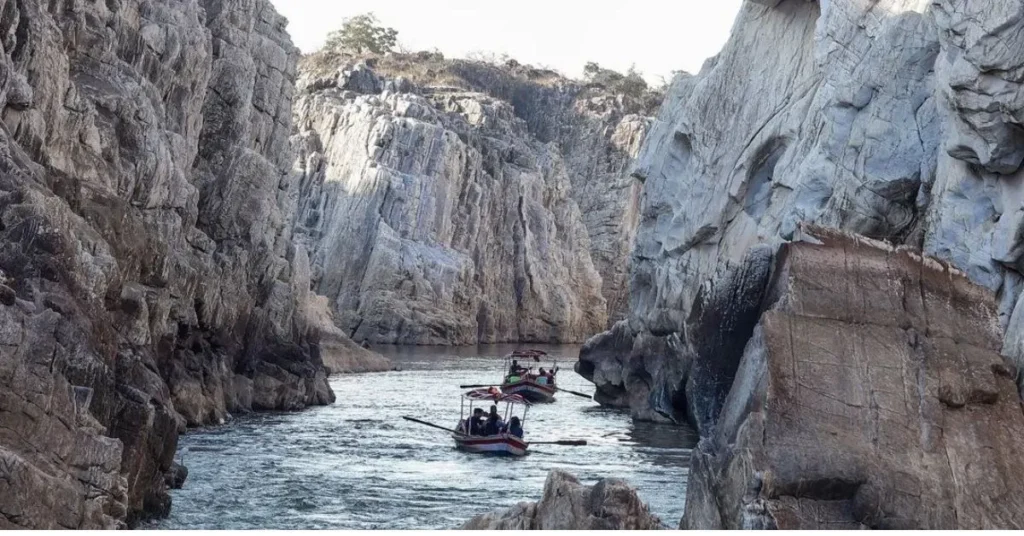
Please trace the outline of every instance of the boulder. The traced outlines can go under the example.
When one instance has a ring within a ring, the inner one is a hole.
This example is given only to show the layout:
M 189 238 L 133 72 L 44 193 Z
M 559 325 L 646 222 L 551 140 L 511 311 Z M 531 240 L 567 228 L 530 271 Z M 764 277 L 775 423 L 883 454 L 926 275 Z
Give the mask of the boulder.
M 664 528 L 658 518 L 650 514 L 647 507 L 628 484 L 618 479 L 602 479 L 593 486 L 584 486 L 575 476 L 560 470 L 552 470 L 548 475 L 541 500 L 535 503 L 522 503 L 507 510 L 494 512 L 474 517 L 459 528 L 465 530 L 647 530 Z
M 1019 529 L 1024 527 L 1024 472 L 1016 462 L 1024 455 L 1024 415 L 1015 382 L 1016 368 L 1000 355 L 1001 333 L 994 295 L 949 264 L 904 248 L 834 231 L 811 228 L 807 240 L 782 246 L 768 292 L 768 305 L 745 348 L 735 379 L 722 407 L 693 454 L 683 529 Z

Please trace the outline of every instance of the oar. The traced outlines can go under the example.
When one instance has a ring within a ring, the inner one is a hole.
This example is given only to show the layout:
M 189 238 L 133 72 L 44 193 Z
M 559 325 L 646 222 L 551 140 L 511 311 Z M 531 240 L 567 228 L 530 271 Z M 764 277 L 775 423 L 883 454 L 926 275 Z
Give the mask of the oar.
M 466 389 L 485 388 L 494 387 L 494 385 L 492 384 L 481 384 L 479 385 L 460 385 L 459 388 L 462 389 Z
M 565 392 L 573 395 L 589 399 L 592 399 L 592 395 L 589 395 L 582 393 L 569 390 L 556 387 L 554 388 L 558 391 Z
M 402 418 L 409 421 L 419 424 L 431 427 L 442 430 L 447 432 L 456 434 L 461 435 L 465 435 L 464 433 L 427 422 L 410 417 L 404 415 Z
M 551 445 L 574 446 L 585 446 L 588 444 L 586 440 L 559 440 L 561 441 L 529 442 L 530 445 Z

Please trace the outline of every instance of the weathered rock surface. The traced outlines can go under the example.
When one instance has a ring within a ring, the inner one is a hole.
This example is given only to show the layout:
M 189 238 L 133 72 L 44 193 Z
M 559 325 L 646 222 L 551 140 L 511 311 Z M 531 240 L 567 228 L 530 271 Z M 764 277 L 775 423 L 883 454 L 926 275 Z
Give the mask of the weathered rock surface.
M 631 313 L 618 338 L 677 335 L 688 352 L 666 352 L 665 360 L 684 360 L 678 368 L 653 361 L 646 372 L 629 369 L 628 341 L 602 352 L 601 363 L 593 363 L 601 391 L 615 391 L 621 378 L 686 367 L 703 344 L 692 331 L 707 286 L 722 286 L 721 274 L 741 265 L 753 245 L 765 244 L 772 249 L 793 238 L 803 221 L 916 247 L 965 271 L 972 280 L 997 294 L 1000 323 L 1006 330 L 1003 353 L 1024 365 L 1024 267 L 1020 260 L 1024 199 L 1020 194 L 1024 105 L 1024 59 L 1014 52 L 1024 48 L 1024 13 L 1018 0 L 980 2 L 907 0 L 854 1 L 748 0 L 742 7 L 728 45 L 696 76 L 677 77 L 639 155 L 635 174 L 646 181 L 630 281 Z M 665 398 L 678 402 L 674 410 L 700 420 L 686 402 L 690 394 L 677 388 Z M 633 414 L 652 413 L 641 396 Z M 725 351 L 728 368 L 735 368 L 737 350 Z M 678 386 L 675 376 L 655 383 Z M 736 326 L 752 327 L 749 318 Z
M 329 297 L 341 329 L 356 341 L 409 344 L 467 344 L 504 341 L 577 342 L 608 327 L 608 317 L 624 314 L 628 257 L 638 216 L 638 185 L 627 171 L 650 121 L 628 111 L 621 97 L 583 88 L 545 72 L 504 68 L 477 62 L 439 60 L 427 53 L 410 57 L 377 58 L 368 62 L 316 56 L 305 61 L 296 112 L 301 152 L 297 166 L 303 173 L 300 220 L 312 256 L 315 290 Z
M 953 267 L 909 250 L 842 234 L 813 230 L 817 244 L 796 243 L 783 246 L 768 294 L 770 303 L 745 351 L 736 378 L 722 408 L 693 457 L 683 527 L 691 529 L 857 529 L 1007 529 L 1024 527 L 1024 475 L 1016 462 L 1024 453 L 1024 418 L 1013 365 L 999 354 L 1002 340 L 994 295 Z
M 266 0 L 147 0 L 71 1 L 0 0 L 0 431 L 0 528 L 114 528 L 169 510 L 167 488 L 183 475 L 172 464 L 178 436 L 186 426 L 220 422 L 231 413 L 256 409 L 296 409 L 333 400 L 317 345 L 321 329 L 310 317 L 312 293 L 306 252 L 291 241 L 300 185 L 291 173 L 291 109 L 298 54 L 284 31 L 284 22 Z
M 560 470 L 552 470 L 547 478 L 542 499 L 536 503 L 522 503 L 505 511 L 493 512 L 475 517 L 459 528 L 465 530 L 647 530 L 664 528 L 658 518 L 650 514 L 647 507 L 628 484 L 619 479 L 602 479 L 593 486 L 584 486 L 572 475 Z

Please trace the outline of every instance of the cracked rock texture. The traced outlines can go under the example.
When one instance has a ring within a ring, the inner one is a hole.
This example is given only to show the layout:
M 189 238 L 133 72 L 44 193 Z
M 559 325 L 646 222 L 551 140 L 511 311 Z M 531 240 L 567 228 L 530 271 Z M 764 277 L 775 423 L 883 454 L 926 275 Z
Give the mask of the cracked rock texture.
M 593 486 L 584 486 L 572 474 L 556 469 L 549 472 L 541 501 L 534 503 L 522 503 L 505 511 L 498 511 L 477 516 L 461 526 L 460 530 L 648 530 L 664 528 L 659 519 L 651 514 L 646 506 L 628 484 L 618 479 L 602 479 Z
M 1012 364 L 1000 355 L 1002 336 L 993 293 L 969 281 L 965 273 L 913 250 L 814 228 L 812 242 L 783 245 L 768 293 L 769 306 L 754 330 L 722 409 L 693 455 L 683 529 L 1019 529 L 1024 526 L 1024 478 L 1016 461 L 1024 454 L 1024 419 Z
M 630 275 L 630 312 L 625 323 L 588 346 L 580 364 L 582 372 L 592 371 L 600 393 L 626 393 L 635 384 L 667 392 L 657 396 L 608 396 L 607 404 L 630 407 L 635 415 L 685 416 L 696 424 L 714 416 L 714 409 L 692 407 L 694 378 L 689 369 L 709 366 L 696 357 L 718 344 L 696 325 L 721 314 L 742 344 L 755 324 L 760 261 L 746 257 L 759 243 L 773 250 L 796 235 L 804 222 L 916 247 L 926 254 L 947 261 L 996 295 L 1000 324 L 1005 330 L 1002 352 L 1019 365 L 1024 363 L 1024 262 L 1024 198 L 1021 194 L 1024 124 L 1024 5 L 1018 0 L 965 1 L 961 0 L 746 0 L 738 16 L 729 43 L 697 76 L 677 76 L 639 154 L 635 174 L 644 180 L 640 221 Z M 634 360 L 629 339 L 678 336 L 680 343 L 657 359 Z M 709 291 L 749 283 L 750 293 L 739 292 L 728 311 L 715 312 L 706 306 Z M 728 382 L 741 352 L 725 347 L 718 377 Z M 752 281 L 727 275 L 745 269 Z
M 307 254 L 291 240 L 299 193 L 298 177 L 291 174 L 291 109 L 298 54 L 284 31 L 285 23 L 265 0 L 145 0 L 69 1 L 0 0 L 0 451 L 0 528 L 114 528 L 169 511 L 168 483 L 179 482 L 183 472 L 172 464 L 178 436 L 187 426 L 223 422 L 231 413 L 262 409 L 290 410 L 333 401 L 318 345 L 321 333 L 334 328 L 328 311 L 312 293 Z
M 639 213 L 639 184 L 627 172 L 651 120 L 631 112 L 621 96 L 580 86 L 547 72 L 514 65 L 500 66 L 461 60 L 449 61 L 424 53 L 366 60 L 319 55 L 305 60 L 295 113 L 300 151 L 297 167 L 303 174 L 299 224 L 312 255 L 314 289 L 329 298 L 340 328 L 355 341 L 403 344 L 474 344 L 478 342 L 579 342 L 608 327 L 608 319 L 625 316 L 628 261 Z

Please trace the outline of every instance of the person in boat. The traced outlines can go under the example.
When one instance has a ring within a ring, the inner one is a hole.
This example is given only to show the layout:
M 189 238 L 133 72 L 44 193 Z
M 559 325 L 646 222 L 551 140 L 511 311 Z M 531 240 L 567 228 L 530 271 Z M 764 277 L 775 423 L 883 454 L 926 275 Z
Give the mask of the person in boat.
M 548 374 L 544 368 L 540 368 L 539 373 L 536 379 L 537 384 L 545 385 L 549 383 L 549 378 Z
M 492 404 L 485 426 L 485 435 L 489 436 L 501 434 L 505 426 L 504 425 L 503 421 L 498 413 L 497 406 Z
M 513 416 L 511 418 L 508 426 L 507 433 L 519 438 L 523 438 L 524 432 L 519 417 Z
M 473 414 L 470 419 L 469 430 L 469 435 L 476 435 L 480 436 L 484 435 L 486 423 L 485 422 L 486 412 L 481 408 L 475 408 Z
M 514 377 L 519 376 L 528 371 L 528 369 L 524 367 L 520 366 L 517 360 L 513 360 L 509 370 L 509 377 Z

